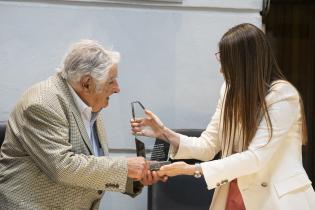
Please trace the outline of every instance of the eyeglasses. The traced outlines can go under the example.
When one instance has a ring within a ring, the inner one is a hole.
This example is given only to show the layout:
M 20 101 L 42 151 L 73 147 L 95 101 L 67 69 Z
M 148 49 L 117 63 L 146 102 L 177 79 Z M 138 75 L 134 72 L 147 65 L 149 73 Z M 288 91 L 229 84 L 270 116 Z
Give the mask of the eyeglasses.
M 217 60 L 220 62 L 220 52 L 216 52 L 215 55 Z

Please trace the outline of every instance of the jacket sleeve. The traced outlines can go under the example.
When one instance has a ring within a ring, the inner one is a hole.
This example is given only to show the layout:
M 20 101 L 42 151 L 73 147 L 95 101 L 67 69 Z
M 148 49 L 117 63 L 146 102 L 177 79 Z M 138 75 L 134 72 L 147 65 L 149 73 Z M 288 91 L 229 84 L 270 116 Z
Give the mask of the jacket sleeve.
M 170 157 L 173 159 L 198 159 L 203 161 L 207 161 L 213 159 L 217 153 L 221 151 L 221 144 L 219 140 L 218 131 L 219 133 L 220 118 L 225 90 L 225 84 L 223 84 L 220 93 L 220 97 L 217 104 L 215 113 L 212 117 L 211 121 L 204 132 L 202 133 L 200 137 L 189 137 L 184 135 L 180 135 L 180 141 L 179 148 L 175 154 L 173 147 L 170 148 Z
M 227 182 L 239 177 L 257 172 L 269 163 L 274 154 L 279 150 L 281 145 L 285 141 L 287 133 L 298 120 L 300 115 L 299 112 L 300 111 L 299 96 L 298 92 L 289 84 L 281 85 L 269 94 L 266 99 L 268 107 L 268 110 L 272 125 L 273 132 L 271 140 L 267 124 L 265 119 L 262 120 L 259 125 L 255 135 L 250 144 L 248 150 L 240 153 L 237 153 L 222 159 L 203 163 L 201 165 L 206 182 L 209 190 L 218 186 L 224 180 Z
M 24 108 L 22 124 L 19 133 L 22 144 L 27 153 L 35 163 L 49 178 L 58 183 L 80 187 L 89 188 L 98 190 L 126 192 L 127 176 L 127 163 L 126 159 L 115 159 L 108 157 L 96 157 L 91 155 L 75 154 L 71 151 L 72 146 L 69 142 L 69 127 L 67 119 L 63 112 L 46 105 L 35 103 Z
M 133 181 L 132 179 L 128 178 L 127 183 L 127 188 L 125 194 L 129 195 L 131 197 L 135 197 L 141 193 L 144 186 L 141 182 L 137 181 Z

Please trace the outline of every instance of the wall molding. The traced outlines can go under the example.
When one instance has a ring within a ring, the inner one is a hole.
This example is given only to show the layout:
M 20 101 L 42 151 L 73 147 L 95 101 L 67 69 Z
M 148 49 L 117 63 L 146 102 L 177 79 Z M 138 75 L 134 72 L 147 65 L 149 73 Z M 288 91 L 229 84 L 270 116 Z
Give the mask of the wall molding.
M 158 8 L 162 9 L 185 10 L 199 10 L 203 11 L 207 10 L 226 11 L 224 10 L 230 11 L 237 10 L 235 11 L 254 12 L 261 12 L 263 5 L 263 0 L 0 0 L 0 4 L 4 2 L 13 4 L 16 3 L 23 5 L 31 3 L 59 5 L 68 5 L 91 6 L 104 6 L 117 7 L 140 8 L 146 8 L 151 9 Z

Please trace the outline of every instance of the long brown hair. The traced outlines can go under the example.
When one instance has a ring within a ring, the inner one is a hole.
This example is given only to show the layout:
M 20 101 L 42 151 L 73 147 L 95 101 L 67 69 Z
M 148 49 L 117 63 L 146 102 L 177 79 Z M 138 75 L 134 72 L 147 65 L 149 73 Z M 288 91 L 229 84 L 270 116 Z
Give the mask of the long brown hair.
M 264 118 L 266 119 L 269 132 L 269 142 L 272 137 L 272 126 L 265 98 L 269 91 L 274 81 L 281 80 L 286 80 L 279 67 L 270 45 L 263 32 L 258 28 L 252 24 L 245 23 L 236 26 L 227 31 L 223 36 L 219 43 L 219 47 L 221 67 L 226 83 L 223 115 L 220 116 L 223 121 L 223 137 L 226 141 L 224 145 L 223 152 L 228 151 L 230 146 L 234 143 L 235 135 L 238 130 L 243 138 L 243 150 L 248 147 L 256 132 L 260 121 Z M 306 128 L 304 118 L 303 104 L 301 103 L 303 126 L 303 142 L 306 143 Z

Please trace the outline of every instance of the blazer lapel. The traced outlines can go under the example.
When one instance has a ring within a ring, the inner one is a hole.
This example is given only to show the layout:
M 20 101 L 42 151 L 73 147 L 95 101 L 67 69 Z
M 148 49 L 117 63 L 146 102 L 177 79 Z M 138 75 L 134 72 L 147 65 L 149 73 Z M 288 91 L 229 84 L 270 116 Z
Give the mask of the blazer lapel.
M 109 155 L 108 146 L 106 138 L 106 133 L 104 127 L 104 122 L 101 116 L 97 118 L 96 123 L 96 127 L 99 140 L 101 146 L 103 150 L 105 156 L 108 156 Z
M 74 117 L 82 137 L 90 152 L 92 155 L 92 148 L 90 140 L 90 138 L 89 138 L 85 127 L 80 114 L 75 105 L 73 104 L 71 109 L 72 111 L 72 113 Z
M 75 103 L 68 86 L 65 80 L 58 74 L 55 77 L 58 86 L 64 94 L 68 101 L 70 106 L 70 109 L 75 119 L 77 125 L 79 129 L 81 136 L 85 143 L 88 148 L 89 151 L 92 155 L 92 148 L 90 140 L 88 136 L 87 132 L 80 114 L 77 107 L 76 107 Z

